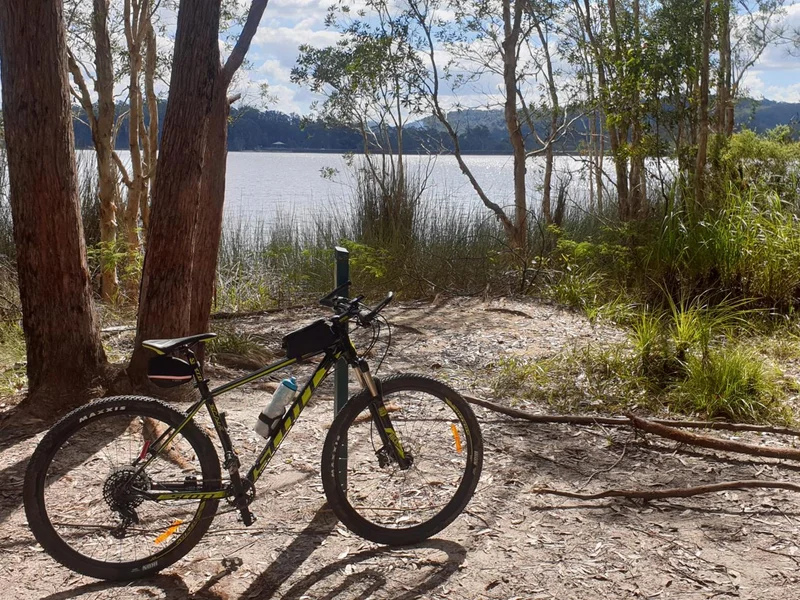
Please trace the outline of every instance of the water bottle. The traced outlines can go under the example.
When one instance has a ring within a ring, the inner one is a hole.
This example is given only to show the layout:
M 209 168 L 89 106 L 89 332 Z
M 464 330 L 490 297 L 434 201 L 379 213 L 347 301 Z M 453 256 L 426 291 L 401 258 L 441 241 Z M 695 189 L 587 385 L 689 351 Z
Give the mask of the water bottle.
M 259 415 L 258 420 L 253 428 L 256 433 L 265 439 L 269 438 L 272 432 L 273 428 L 277 423 L 284 412 L 285 407 L 292 401 L 297 390 L 297 385 L 295 377 L 282 380 L 275 391 L 270 402 Z

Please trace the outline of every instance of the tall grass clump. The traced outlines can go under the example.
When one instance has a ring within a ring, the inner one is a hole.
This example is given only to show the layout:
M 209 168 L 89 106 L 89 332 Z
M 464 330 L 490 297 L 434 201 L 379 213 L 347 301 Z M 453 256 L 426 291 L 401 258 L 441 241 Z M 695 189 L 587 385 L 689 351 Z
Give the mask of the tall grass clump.
M 289 216 L 277 216 L 273 222 L 241 219 L 223 229 L 218 259 L 215 309 L 219 311 L 246 311 L 309 302 L 330 290 L 332 280 L 333 249 L 341 238 L 324 223 L 301 223 Z
M 744 334 L 753 332 L 752 310 L 741 303 L 729 301 L 713 304 L 694 299 L 675 303 L 667 307 L 642 310 L 631 322 L 627 341 L 617 343 L 576 349 L 543 361 L 533 362 L 516 359 L 501 361 L 496 379 L 496 389 L 515 389 L 515 395 L 536 400 L 565 411 L 587 410 L 623 413 L 640 407 L 658 413 L 678 413 L 695 415 L 705 419 L 726 418 L 734 421 L 790 423 L 793 413 L 786 402 L 791 385 L 765 356 L 743 343 Z
M 790 423 L 792 418 L 790 410 L 784 402 L 786 395 L 779 371 L 750 350 L 740 347 L 726 347 L 712 352 L 704 357 L 692 356 L 685 362 L 685 375 L 674 387 L 671 406 L 681 412 L 699 413 L 710 419 L 723 418 L 740 422 L 771 422 Z
M 723 296 L 735 296 L 755 299 L 762 305 L 785 309 L 795 304 L 800 286 L 800 222 L 793 206 L 783 201 L 774 191 L 756 187 L 745 190 L 730 186 L 719 208 L 707 211 L 696 221 L 684 211 L 674 211 L 666 216 L 657 239 L 645 257 L 646 271 L 651 280 L 665 282 L 673 289 L 692 290 L 698 294 L 713 288 Z
M 383 161 L 377 166 L 370 161 L 355 164 L 355 180 L 351 202 L 351 212 L 354 238 L 363 243 L 374 246 L 384 246 L 399 242 L 413 242 L 415 230 L 415 218 L 424 190 L 423 175 L 418 172 L 410 172 L 400 178 L 394 162 Z
M 428 189 L 430 163 L 411 171 L 406 167 L 403 179 L 399 178 L 396 166 L 390 162 L 375 168 L 375 163 L 364 161 L 354 165 L 355 177 L 350 205 L 350 225 L 342 232 L 350 236 L 342 243 L 350 249 L 355 280 L 361 289 L 374 290 L 379 293 L 392 288 L 407 297 L 430 297 L 440 293 L 474 294 L 496 288 L 509 278 L 509 258 L 513 257 L 505 242 L 505 236 L 499 224 L 483 212 L 461 206 L 445 191 Z

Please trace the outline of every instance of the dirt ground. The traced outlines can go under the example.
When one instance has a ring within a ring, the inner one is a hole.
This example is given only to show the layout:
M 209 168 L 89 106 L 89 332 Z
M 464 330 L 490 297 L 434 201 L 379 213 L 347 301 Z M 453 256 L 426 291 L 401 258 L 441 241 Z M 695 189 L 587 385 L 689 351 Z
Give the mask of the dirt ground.
M 119 586 L 72 574 L 43 553 L 28 530 L 21 504 L 22 479 L 28 458 L 43 433 L 43 424 L 17 419 L 3 423 L 0 436 L 0 597 L 24 600 L 194 598 L 233 600 L 280 598 L 310 599 L 427 598 L 536 599 L 659 598 L 690 599 L 735 597 L 764 600 L 800 598 L 800 514 L 789 492 L 765 490 L 720 493 L 688 499 L 641 503 L 628 500 L 577 501 L 532 493 L 538 487 L 590 492 L 613 488 L 676 487 L 738 479 L 800 480 L 796 465 L 694 449 L 620 429 L 525 424 L 476 407 L 487 449 L 479 490 L 461 517 L 436 538 L 413 548 L 387 549 L 359 539 L 342 527 L 325 507 L 319 473 L 321 445 L 333 414 L 330 384 L 303 415 L 261 480 L 252 509 L 259 519 L 250 529 L 242 526 L 231 512 L 217 516 L 208 535 L 188 556 L 156 577 Z M 413 371 L 441 378 L 465 393 L 510 404 L 515 390 L 495 397 L 489 385 L 499 356 L 547 357 L 571 347 L 612 340 L 624 334 L 609 326 L 592 326 L 578 315 L 533 301 L 463 299 L 395 306 L 385 312 L 393 324 L 392 348 L 378 374 Z M 259 449 L 251 427 L 275 383 L 249 385 L 219 399 L 246 466 Z M 299 310 L 238 320 L 229 326 L 261 335 L 271 353 L 277 353 L 281 335 L 318 312 Z M 213 382 L 225 381 L 239 372 L 217 364 L 208 370 Z M 737 436 L 752 443 L 788 443 L 771 436 Z M 130 332 L 113 332 L 111 343 L 128 344 Z M 518 408 L 541 413 L 541 407 L 518 404 Z M 379 345 L 373 365 L 383 352 Z

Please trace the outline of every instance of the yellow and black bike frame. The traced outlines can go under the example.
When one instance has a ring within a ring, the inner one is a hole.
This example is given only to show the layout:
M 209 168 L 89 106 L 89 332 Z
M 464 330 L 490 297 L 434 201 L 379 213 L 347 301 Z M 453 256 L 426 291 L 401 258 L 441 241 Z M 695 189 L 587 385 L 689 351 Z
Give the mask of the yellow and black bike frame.
M 401 469 L 409 468 L 413 460 L 404 449 L 394 429 L 380 391 L 380 381 L 372 377 L 366 361 L 359 357 L 349 335 L 347 325 L 348 315 L 341 315 L 332 319 L 332 324 L 338 335 L 338 342 L 330 348 L 300 357 L 279 361 L 247 374 L 211 390 L 193 351 L 189 348 L 184 349 L 186 359 L 193 368 L 194 379 L 202 397 L 187 410 L 185 419 L 180 425 L 165 432 L 147 448 L 133 466 L 137 467 L 137 472 L 131 476 L 131 481 L 154 460 L 161 450 L 168 448 L 180 431 L 206 406 L 224 452 L 224 465 L 230 476 L 230 485 L 224 486 L 221 481 L 152 482 L 151 490 L 135 490 L 152 501 L 189 500 L 215 500 L 229 498 L 240 511 L 244 524 L 249 525 L 255 520 L 247 507 L 252 498 L 247 489 L 256 483 L 317 389 L 334 367 L 339 358 L 343 358 L 354 370 L 363 389 L 368 389 L 375 401 L 368 407 L 387 454 L 394 459 Z M 224 414 L 219 412 L 214 399 L 218 396 L 310 358 L 324 352 L 324 357 L 287 410 L 243 481 L 239 472 L 240 463 L 228 432 Z

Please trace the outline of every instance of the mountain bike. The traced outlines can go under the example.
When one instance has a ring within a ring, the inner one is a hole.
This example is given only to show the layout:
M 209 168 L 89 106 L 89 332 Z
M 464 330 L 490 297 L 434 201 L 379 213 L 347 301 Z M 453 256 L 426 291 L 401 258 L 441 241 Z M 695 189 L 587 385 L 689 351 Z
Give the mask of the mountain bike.
M 148 366 L 148 378 L 165 388 L 193 381 L 201 397 L 183 412 L 157 399 L 130 395 L 96 400 L 66 415 L 40 441 L 28 465 L 23 491 L 25 511 L 33 535 L 49 555 L 72 570 L 98 579 L 123 580 L 150 576 L 185 556 L 207 532 L 222 500 L 228 503 L 247 527 L 257 519 L 249 508 L 256 496 L 256 484 L 317 388 L 341 358 L 353 369 L 362 389 L 348 400 L 331 425 L 323 445 L 321 475 L 327 502 L 341 522 L 357 535 L 383 545 L 415 544 L 446 528 L 462 511 L 475 491 L 482 467 L 483 444 L 476 416 L 461 395 L 443 383 L 421 375 L 401 374 L 382 379 L 373 377 L 363 353 L 358 352 L 350 336 L 350 325 L 372 329 L 372 348 L 387 322 L 380 313 L 392 299 L 391 293 L 373 309 L 362 304 L 363 297 L 340 296 L 343 285 L 320 300 L 335 312 L 283 337 L 287 357 L 210 390 L 192 346 L 214 337 L 212 333 L 142 342 L 155 353 Z M 218 410 L 215 399 L 226 392 L 321 354 L 317 367 L 273 426 L 265 446 L 245 475 L 240 472 L 240 461 L 229 434 L 225 414 Z M 209 435 L 194 419 L 205 406 L 223 454 L 222 465 Z

